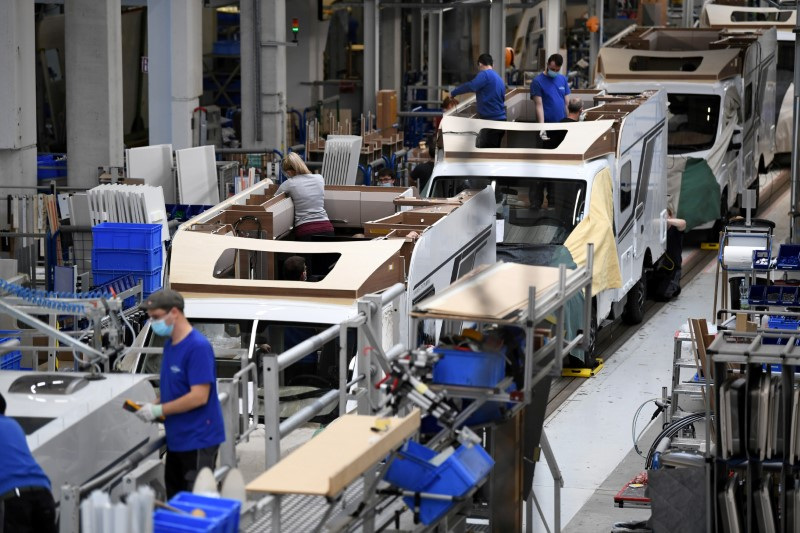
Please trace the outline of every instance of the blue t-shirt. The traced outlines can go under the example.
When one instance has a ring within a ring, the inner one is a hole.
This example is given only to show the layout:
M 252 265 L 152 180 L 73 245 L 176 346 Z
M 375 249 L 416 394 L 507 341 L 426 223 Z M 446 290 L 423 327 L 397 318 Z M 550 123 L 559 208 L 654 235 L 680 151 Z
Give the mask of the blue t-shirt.
M 559 122 L 566 117 L 565 104 L 565 97 L 570 94 L 570 88 L 566 77 L 560 74 L 553 78 L 543 73 L 536 76 L 531 84 L 531 96 L 538 96 L 542 98 L 542 102 L 545 122 Z
M 41 487 L 51 490 L 50 480 L 33 457 L 28 446 L 25 434 L 17 421 L 4 415 L 0 415 L 0 494 L 3 494 L 15 488 L 30 487 Z
M 162 404 L 179 398 L 190 392 L 192 385 L 211 384 L 208 401 L 205 405 L 184 413 L 166 416 L 164 423 L 168 450 L 181 452 L 201 449 L 217 445 L 225 441 L 225 433 L 221 407 L 217 393 L 214 354 L 210 342 L 199 332 L 193 329 L 188 336 L 174 346 L 169 338 L 165 344 L 160 375 L 160 391 Z
M 475 78 L 469 82 L 463 84 L 451 91 L 451 96 L 457 96 L 463 94 L 472 92 L 476 94 L 476 107 L 480 118 L 490 120 L 506 120 L 505 97 L 505 85 L 501 77 L 492 69 L 488 69 L 479 72 Z

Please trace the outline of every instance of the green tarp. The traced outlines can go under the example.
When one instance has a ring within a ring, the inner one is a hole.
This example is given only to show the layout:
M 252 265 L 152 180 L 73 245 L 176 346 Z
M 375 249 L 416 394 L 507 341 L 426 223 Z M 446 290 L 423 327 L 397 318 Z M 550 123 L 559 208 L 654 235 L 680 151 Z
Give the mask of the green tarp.
M 686 220 L 687 225 L 686 232 L 708 221 L 718 219 L 720 215 L 720 208 L 721 202 L 719 186 L 711 169 L 706 161 L 702 159 L 688 158 L 681 177 L 680 196 L 677 217 Z

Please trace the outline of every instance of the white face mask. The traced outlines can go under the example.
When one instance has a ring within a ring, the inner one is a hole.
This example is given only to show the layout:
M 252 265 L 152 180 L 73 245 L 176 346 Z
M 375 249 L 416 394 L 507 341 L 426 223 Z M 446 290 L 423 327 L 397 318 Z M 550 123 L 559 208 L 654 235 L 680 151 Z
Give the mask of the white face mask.
M 393 185 L 393 183 L 391 182 L 380 182 L 379 185 L 381 187 L 392 187 Z

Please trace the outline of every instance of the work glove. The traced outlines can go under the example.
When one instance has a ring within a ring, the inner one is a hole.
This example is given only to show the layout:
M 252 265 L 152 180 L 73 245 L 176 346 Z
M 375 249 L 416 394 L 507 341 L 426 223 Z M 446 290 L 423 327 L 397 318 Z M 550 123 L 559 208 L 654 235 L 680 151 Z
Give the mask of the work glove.
M 544 141 L 548 141 L 549 139 L 548 135 L 546 130 L 541 130 L 539 135 L 541 140 Z
M 163 408 L 161 404 L 144 403 L 140 408 L 135 414 L 138 417 L 145 422 L 154 422 L 163 416 Z

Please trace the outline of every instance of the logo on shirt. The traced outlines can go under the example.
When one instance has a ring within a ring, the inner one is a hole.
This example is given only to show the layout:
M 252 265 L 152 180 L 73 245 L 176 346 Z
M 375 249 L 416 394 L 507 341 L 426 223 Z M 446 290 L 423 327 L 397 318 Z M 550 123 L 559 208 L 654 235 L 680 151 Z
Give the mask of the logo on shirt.
M 174 373 L 180 373 L 181 370 L 179 366 L 175 365 L 171 365 L 170 368 L 171 372 Z

